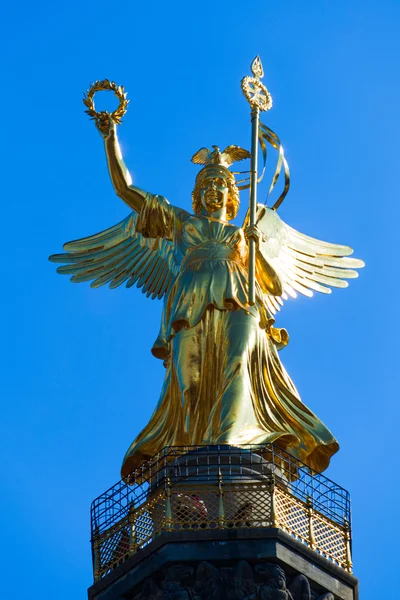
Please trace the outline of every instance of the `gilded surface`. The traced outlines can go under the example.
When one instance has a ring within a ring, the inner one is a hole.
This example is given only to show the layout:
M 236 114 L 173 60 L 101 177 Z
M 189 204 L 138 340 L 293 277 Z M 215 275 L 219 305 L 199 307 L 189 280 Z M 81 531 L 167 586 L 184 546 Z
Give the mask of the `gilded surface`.
M 146 192 L 134 186 L 122 158 L 115 125 L 111 117 L 106 124 L 104 119 L 95 121 L 104 140 L 110 175 L 117 194 L 134 210 L 122 222 L 103 232 L 65 245 L 66 254 L 52 255 L 51 261 L 62 263 L 57 272 L 70 275 L 73 282 L 91 281 L 94 288 L 109 283 L 112 289 L 124 283 L 129 287 L 136 283 L 147 296 L 162 298 L 164 302 L 159 335 L 153 347 L 153 354 L 164 361 L 166 372 L 160 398 L 149 423 L 129 447 L 122 465 L 122 476 L 126 478 L 133 469 L 168 445 L 224 444 L 239 445 L 275 442 L 318 472 L 328 467 L 330 458 L 338 449 L 338 443 L 328 429 L 302 402 L 297 391 L 283 366 L 278 353 L 288 342 L 287 331 L 274 327 L 274 315 L 289 296 L 296 297 L 297 292 L 311 297 L 313 290 L 329 294 L 332 287 L 347 287 L 345 279 L 357 276 L 356 268 L 363 266 L 362 261 L 350 258 L 351 248 L 317 240 L 300 233 L 283 222 L 276 211 L 257 204 L 255 226 L 239 226 L 232 223 L 239 207 L 239 193 L 227 164 L 245 157 L 234 145 L 221 153 L 217 147 L 211 152 L 204 148 L 193 156 L 204 166 L 197 176 L 192 200 L 193 214 L 170 204 L 164 197 Z M 256 240 L 255 283 L 255 303 L 250 305 L 248 299 L 249 238 Z

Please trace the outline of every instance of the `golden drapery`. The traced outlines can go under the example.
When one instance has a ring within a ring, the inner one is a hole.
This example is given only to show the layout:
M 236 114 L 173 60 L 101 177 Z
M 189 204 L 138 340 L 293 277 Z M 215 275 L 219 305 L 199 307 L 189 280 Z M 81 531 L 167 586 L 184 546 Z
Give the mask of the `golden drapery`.
M 230 444 L 234 446 L 275 442 L 318 472 L 327 468 L 330 458 L 338 449 L 338 443 L 327 428 L 302 402 L 278 355 L 279 332 L 271 328 L 272 319 L 262 299 L 261 287 L 257 285 L 257 303 L 251 307 L 247 304 L 247 245 L 242 228 L 200 215 L 193 215 L 172 206 L 161 196 L 148 196 L 138 220 L 136 230 L 147 238 L 163 237 L 173 242 L 176 260 L 181 264 L 180 273 L 165 299 L 160 333 L 153 347 L 153 354 L 165 361 L 166 373 L 159 401 L 150 421 L 128 449 L 122 465 L 122 476 L 126 477 L 145 460 L 149 459 L 167 445 Z M 262 288 L 262 257 L 259 255 L 256 271 Z

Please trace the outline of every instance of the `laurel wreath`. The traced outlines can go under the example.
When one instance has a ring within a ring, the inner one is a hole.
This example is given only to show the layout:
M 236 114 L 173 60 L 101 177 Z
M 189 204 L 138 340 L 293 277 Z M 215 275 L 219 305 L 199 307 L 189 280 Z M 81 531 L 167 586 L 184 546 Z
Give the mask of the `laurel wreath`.
M 123 86 L 119 86 L 114 82 L 106 79 L 101 81 L 97 81 L 93 83 L 88 91 L 84 95 L 83 102 L 86 107 L 85 113 L 88 114 L 91 119 L 95 120 L 96 125 L 99 129 L 104 131 L 108 129 L 111 120 L 117 124 L 121 124 L 122 119 L 127 111 L 129 100 L 127 100 L 127 93 L 125 93 Z M 113 91 L 116 96 L 119 100 L 119 105 L 116 110 L 111 113 L 107 111 L 96 111 L 94 101 L 94 95 L 100 91 Z

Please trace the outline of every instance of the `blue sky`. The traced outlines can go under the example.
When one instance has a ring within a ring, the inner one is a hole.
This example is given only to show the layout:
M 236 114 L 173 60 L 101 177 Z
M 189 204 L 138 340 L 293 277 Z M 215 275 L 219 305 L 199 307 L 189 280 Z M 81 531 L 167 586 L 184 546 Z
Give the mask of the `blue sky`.
M 161 306 L 134 289 L 92 290 L 87 284 L 73 285 L 58 275 L 46 256 L 60 251 L 63 243 L 107 228 L 127 215 L 129 209 L 116 197 L 108 177 L 101 139 L 84 113 L 81 98 L 90 81 L 107 77 L 124 85 L 132 102 L 120 132 L 124 154 L 136 184 L 188 209 L 196 167 L 188 161 L 200 146 L 237 144 L 250 147 L 249 110 L 238 86 L 257 52 L 263 59 L 266 83 L 275 102 L 265 121 L 282 138 L 292 174 L 292 188 L 279 214 L 292 226 L 314 237 L 351 245 L 368 266 L 347 290 L 286 303 L 277 324 L 288 329 L 292 340 L 281 356 L 302 397 L 335 434 L 342 446 L 326 474 L 351 492 L 354 528 L 354 571 L 360 579 L 362 600 L 372 600 L 400 585 L 395 527 L 399 492 L 396 451 L 400 417 L 397 384 L 399 334 L 397 264 L 399 182 L 398 171 L 399 24 L 400 4 L 395 0 L 251 2 L 166 2 L 110 4 L 103 1 L 52 3 L 45 1 L 3 5 L 0 45 L 2 80 L 2 196 L 1 267 L 2 331 L 1 361 L 2 418 L 0 424 L 1 480 L 0 521 L 4 595 L 18 599 L 84 598 L 92 579 L 89 537 L 89 502 L 118 479 L 121 459 L 136 433 L 145 425 L 157 400 L 164 367 L 149 352 L 158 329 Z M 241 218 L 249 198 L 243 192 Z

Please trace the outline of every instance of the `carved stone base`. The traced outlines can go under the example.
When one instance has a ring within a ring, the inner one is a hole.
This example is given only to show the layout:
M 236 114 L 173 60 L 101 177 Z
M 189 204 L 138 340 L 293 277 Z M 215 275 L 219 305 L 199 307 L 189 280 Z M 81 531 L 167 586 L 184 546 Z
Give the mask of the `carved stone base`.
M 355 577 L 279 529 L 264 528 L 260 529 L 243 529 L 212 531 L 186 531 L 161 534 L 147 546 L 129 558 L 108 575 L 94 584 L 89 590 L 89 600 L 296 600 L 358 600 L 358 583 Z

